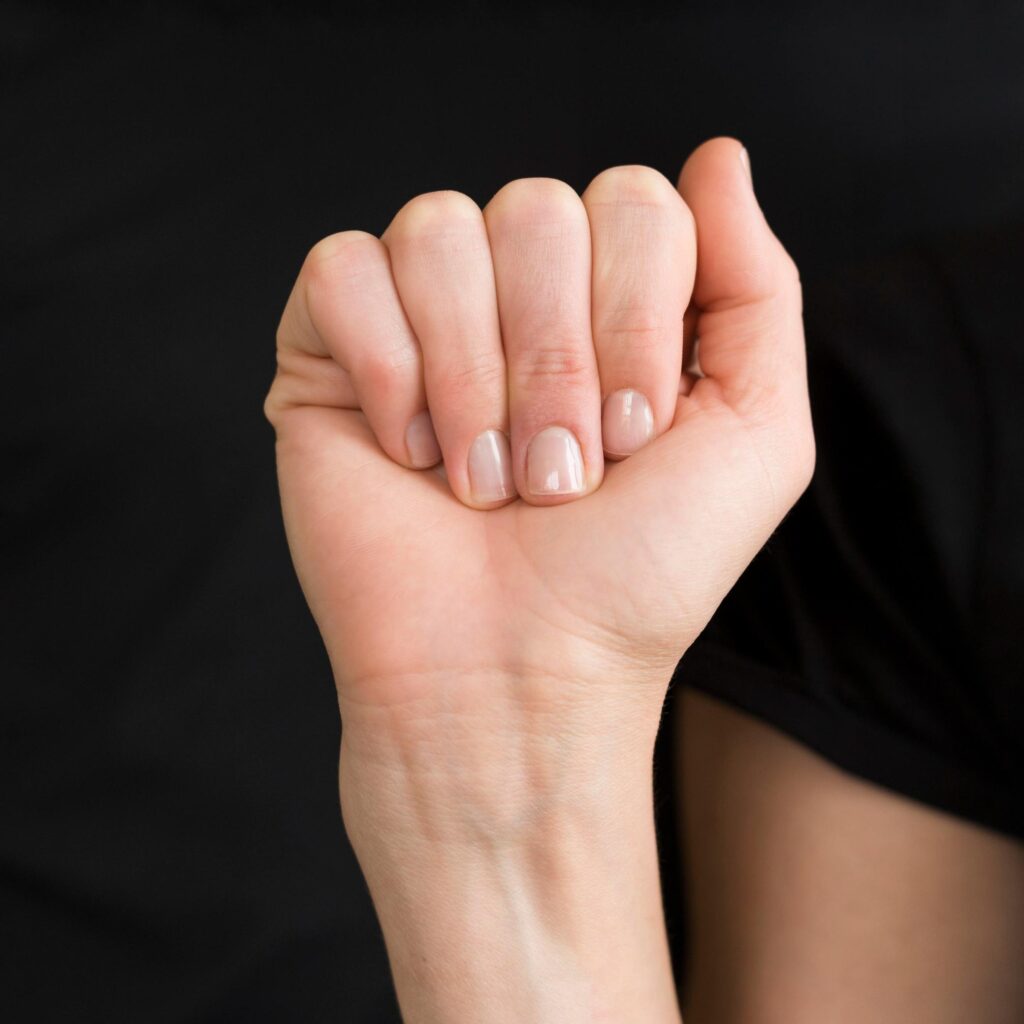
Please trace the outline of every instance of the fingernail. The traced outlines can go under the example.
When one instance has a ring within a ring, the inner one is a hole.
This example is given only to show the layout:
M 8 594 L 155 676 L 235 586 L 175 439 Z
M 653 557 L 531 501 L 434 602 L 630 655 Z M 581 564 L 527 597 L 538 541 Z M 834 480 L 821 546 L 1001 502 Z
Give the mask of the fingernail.
M 747 149 L 743 146 L 740 153 L 740 159 L 752 186 L 752 173 L 749 155 Z
M 413 417 L 407 428 L 406 435 L 406 442 L 410 461 L 415 468 L 425 468 L 433 465 L 441 458 L 441 453 L 428 410 L 424 410 Z
M 614 455 L 629 455 L 645 445 L 654 434 L 653 414 L 649 403 L 643 394 L 633 389 L 623 389 L 610 394 L 605 401 L 602 420 L 603 443 L 605 451 Z
M 559 426 L 552 426 L 544 429 L 534 436 L 527 449 L 527 481 L 530 492 L 536 495 L 551 495 L 575 493 L 583 490 L 583 463 L 579 443 L 570 430 Z
M 473 442 L 468 457 L 468 471 L 472 496 L 475 501 L 482 503 L 508 498 L 514 494 L 509 441 L 504 433 L 494 428 L 481 433 Z

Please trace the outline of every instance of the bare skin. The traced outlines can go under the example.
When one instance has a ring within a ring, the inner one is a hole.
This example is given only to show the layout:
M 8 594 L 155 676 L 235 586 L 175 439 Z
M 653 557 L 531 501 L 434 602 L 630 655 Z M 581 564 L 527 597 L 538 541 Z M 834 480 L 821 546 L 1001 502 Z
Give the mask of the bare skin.
M 775 729 L 699 692 L 681 693 L 677 756 L 691 952 L 682 1003 L 686 1024 L 978 1024 L 1014 1024 L 1024 1019 L 1024 845 L 850 776 Z
M 332 662 L 343 721 L 339 787 L 344 821 L 376 903 L 406 1024 L 480 1022 L 678 1024 L 679 1013 L 666 943 L 653 822 L 652 757 L 665 691 L 676 662 L 810 479 L 814 464 L 798 273 L 758 206 L 742 145 L 719 137 L 690 154 L 675 184 L 651 168 L 628 165 L 599 173 L 582 194 L 551 178 L 518 179 L 503 186 L 482 209 L 459 192 L 426 193 L 404 204 L 381 237 L 346 230 L 315 245 L 301 270 L 278 329 L 278 372 L 264 406 L 276 433 L 283 513 L 296 570 Z M 699 342 L 700 378 L 688 372 L 686 323 Z

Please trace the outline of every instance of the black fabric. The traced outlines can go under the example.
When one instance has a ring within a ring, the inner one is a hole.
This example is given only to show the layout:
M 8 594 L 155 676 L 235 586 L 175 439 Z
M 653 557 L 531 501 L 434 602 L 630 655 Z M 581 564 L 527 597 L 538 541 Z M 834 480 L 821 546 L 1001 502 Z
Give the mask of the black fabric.
M 965 8 L 795 10 L 742 4 L 608 6 L 467 4 L 450 8 L 224 3 L 214 4 L 0 4 L 0 524 L 0 1017 L 6 1022 L 369 1022 L 398 1020 L 384 950 L 363 881 L 343 835 L 336 794 L 337 712 L 328 664 L 292 573 L 278 513 L 271 432 L 260 410 L 273 371 L 274 326 L 305 251 L 322 235 L 348 227 L 380 232 L 406 199 L 437 187 L 459 188 L 483 203 L 510 178 L 548 174 L 579 188 L 615 163 L 648 163 L 674 178 L 688 151 L 711 134 L 734 134 L 749 146 L 759 198 L 804 273 L 821 470 L 811 497 L 784 525 L 679 672 L 684 682 L 716 688 L 856 771 L 1011 831 L 1019 820 L 997 772 L 1012 767 L 1019 720 L 1019 533 L 1019 350 L 1012 350 L 1011 286 L 997 290 L 988 273 L 1017 274 L 1020 244 L 942 242 L 857 277 L 841 267 L 948 229 L 975 230 L 1021 217 L 1024 111 L 1017 103 L 1024 19 L 1018 3 L 991 4 L 984 19 Z M 658 781 L 668 911 L 675 938 L 670 775 L 659 756 Z M 886 773 L 857 758 L 860 743 L 891 741 Z
M 989 827 L 1024 837 L 1024 637 L 1024 349 L 1019 342 L 1020 288 L 1024 275 L 1023 221 L 987 231 L 953 234 L 807 284 L 805 310 L 811 399 L 819 457 L 813 483 L 724 601 L 709 626 L 680 662 L 674 681 L 714 694 L 777 725 L 858 775 Z

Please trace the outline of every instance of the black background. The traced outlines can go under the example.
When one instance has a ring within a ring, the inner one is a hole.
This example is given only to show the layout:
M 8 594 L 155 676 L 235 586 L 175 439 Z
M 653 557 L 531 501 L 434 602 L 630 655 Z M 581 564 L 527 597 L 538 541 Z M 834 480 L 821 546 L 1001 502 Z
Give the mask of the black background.
M 844 265 L 944 229 L 989 225 L 1022 213 L 1024 7 L 963 2 L 914 8 L 772 4 L 534 5 L 400 9 L 383 5 L 0 5 L 0 368 L 0 572 L 0 1014 L 6 1021 L 396 1021 L 384 951 L 366 890 L 341 828 L 336 791 L 337 711 L 328 665 L 291 570 L 277 508 L 271 431 L 260 411 L 272 375 L 275 325 L 304 254 L 320 236 L 350 227 L 379 233 L 406 199 L 433 188 L 459 188 L 483 204 L 506 181 L 531 174 L 562 178 L 578 189 L 611 164 L 649 163 L 673 179 L 691 149 L 710 135 L 733 134 L 749 147 L 758 197 L 808 283 L 840 276 Z M 670 918 L 675 912 L 675 881 L 666 879 Z

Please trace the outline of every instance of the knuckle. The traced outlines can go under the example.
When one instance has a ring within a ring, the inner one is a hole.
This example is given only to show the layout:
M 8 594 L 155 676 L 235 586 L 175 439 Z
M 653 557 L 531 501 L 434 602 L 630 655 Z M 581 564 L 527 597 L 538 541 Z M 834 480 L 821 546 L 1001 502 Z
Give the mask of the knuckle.
M 607 361 L 609 369 L 618 372 L 628 372 L 653 361 L 657 363 L 666 351 L 669 337 L 665 330 L 659 325 L 636 324 L 613 327 L 599 335 L 602 339 L 602 359 Z
M 682 198 L 676 188 L 660 171 L 646 165 L 632 164 L 615 166 L 602 171 L 592 180 L 585 193 L 588 201 L 601 205 L 651 206 L 661 209 L 683 206 Z
M 353 377 L 359 381 L 359 387 L 375 394 L 385 395 L 399 387 L 411 375 L 411 371 L 418 372 L 418 354 L 413 348 L 370 348 L 360 354 L 352 369 Z
M 302 274 L 306 282 L 307 291 L 333 287 L 338 284 L 361 276 L 379 264 L 381 256 L 379 239 L 367 232 L 356 230 L 348 230 L 325 237 L 316 243 L 310 250 L 304 262 Z
M 406 203 L 396 215 L 387 235 L 399 241 L 413 241 L 445 236 L 476 227 L 479 223 L 481 214 L 475 201 L 463 193 L 453 190 L 439 190 L 417 195 Z
M 365 394 L 386 395 L 393 387 L 394 375 L 386 359 L 382 358 L 379 353 L 368 353 L 361 358 L 358 365 L 353 367 L 353 379 L 358 380 L 360 388 Z
M 590 382 L 592 367 L 581 346 L 570 344 L 560 344 L 531 348 L 519 354 L 515 361 L 514 378 L 520 386 L 555 383 L 570 387 L 581 386 Z
M 500 388 L 503 395 L 505 368 L 503 363 L 492 359 L 481 360 L 454 367 L 445 373 L 443 386 L 452 395 L 481 392 L 488 392 Z
M 488 222 L 503 222 L 508 220 L 517 224 L 538 225 L 562 222 L 580 217 L 585 211 L 580 197 L 572 186 L 558 179 L 542 177 L 516 179 L 505 184 L 488 203 L 485 212 Z
M 595 325 L 595 334 L 614 348 L 627 347 L 631 350 L 649 351 L 660 350 L 667 341 L 670 335 L 666 325 L 649 306 L 643 305 L 639 306 L 623 304 L 612 308 L 604 313 L 599 323 Z

